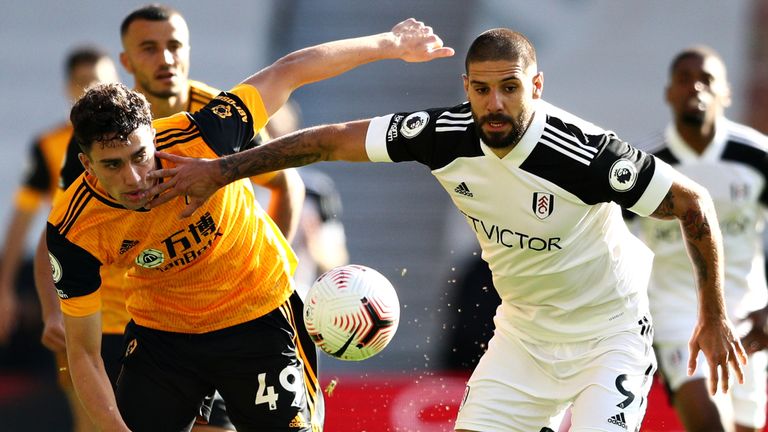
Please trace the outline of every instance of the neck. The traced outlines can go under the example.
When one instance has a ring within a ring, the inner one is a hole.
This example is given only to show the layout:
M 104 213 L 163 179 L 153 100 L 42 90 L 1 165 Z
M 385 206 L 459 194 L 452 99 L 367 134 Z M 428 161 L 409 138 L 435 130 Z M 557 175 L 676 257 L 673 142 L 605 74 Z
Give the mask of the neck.
M 702 154 L 707 148 L 713 139 L 715 134 L 715 126 L 714 122 L 710 123 L 705 123 L 699 126 L 694 126 L 678 121 L 676 123 L 676 128 L 681 137 L 689 147 L 699 154 Z

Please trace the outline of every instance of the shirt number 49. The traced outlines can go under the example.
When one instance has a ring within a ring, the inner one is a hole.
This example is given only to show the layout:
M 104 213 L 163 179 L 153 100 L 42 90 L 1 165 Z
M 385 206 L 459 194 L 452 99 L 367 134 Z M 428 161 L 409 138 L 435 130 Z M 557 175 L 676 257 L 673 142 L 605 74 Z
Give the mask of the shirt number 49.
M 305 389 L 301 371 L 294 366 L 288 365 L 279 374 L 279 382 L 283 389 L 294 394 L 293 400 L 291 405 L 295 407 L 303 407 L 304 401 Z M 273 386 L 266 385 L 266 373 L 260 373 L 258 376 L 258 386 L 255 401 L 255 405 L 259 405 L 264 403 L 268 404 L 269 410 L 273 411 L 277 409 L 277 402 L 279 395 L 275 390 Z

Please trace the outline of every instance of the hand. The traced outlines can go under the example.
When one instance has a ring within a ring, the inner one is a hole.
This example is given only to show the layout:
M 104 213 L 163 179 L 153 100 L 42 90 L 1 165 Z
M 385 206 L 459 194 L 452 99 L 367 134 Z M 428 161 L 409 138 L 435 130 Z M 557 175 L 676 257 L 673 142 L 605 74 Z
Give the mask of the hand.
M 700 318 L 689 343 L 690 358 L 688 364 L 688 376 L 692 375 L 697 366 L 697 358 L 699 351 L 703 351 L 710 369 L 710 392 L 713 396 L 717 392 L 718 382 L 720 378 L 723 393 L 727 393 L 729 387 L 730 369 L 735 372 L 739 383 L 743 383 L 743 372 L 742 365 L 746 365 L 747 359 L 746 354 L 739 340 L 736 336 L 732 325 L 727 318 L 716 320 L 709 318 Z
M 154 170 L 149 172 L 146 178 L 151 179 L 170 178 L 162 183 L 158 183 L 146 192 L 149 197 L 155 197 L 145 206 L 149 208 L 157 207 L 179 196 L 185 196 L 187 205 L 181 213 L 181 217 L 188 217 L 222 186 L 226 184 L 221 178 L 217 160 L 185 157 L 157 151 L 155 156 L 173 163 L 176 167 Z
M 5 287 L 0 287 L 0 345 L 4 345 L 8 343 L 17 324 L 18 301 L 17 297 L 12 286 L 7 286 Z
M 54 352 L 64 351 L 66 348 L 65 334 L 62 316 L 60 310 L 58 313 L 46 318 L 44 321 L 44 327 L 41 339 L 42 344 L 48 349 Z
M 768 347 L 768 335 L 766 327 L 768 323 L 768 306 L 764 308 L 752 312 L 744 319 L 743 324 L 748 325 L 749 331 L 741 339 L 742 344 L 750 355 L 754 353 L 762 350 Z
M 422 22 L 410 18 L 395 25 L 391 31 L 394 35 L 396 40 L 396 44 L 401 51 L 400 59 L 409 62 L 424 62 L 443 57 L 448 57 L 454 55 L 454 49 L 447 47 L 443 47 L 443 43 L 440 37 L 433 33 L 433 29 Z

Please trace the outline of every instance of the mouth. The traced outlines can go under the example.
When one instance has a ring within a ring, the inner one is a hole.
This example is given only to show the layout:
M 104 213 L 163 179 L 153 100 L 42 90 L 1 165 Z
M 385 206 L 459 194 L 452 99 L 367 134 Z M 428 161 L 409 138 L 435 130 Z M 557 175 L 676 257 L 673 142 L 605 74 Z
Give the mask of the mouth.
M 154 76 L 155 80 L 159 81 L 160 82 L 171 83 L 177 76 L 175 72 L 167 70 L 162 70 L 164 71 L 157 72 Z
M 134 191 L 125 192 L 121 194 L 125 200 L 125 201 L 130 202 L 138 203 L 145 199 L 146 195 L 146 190 L 136 190 Z
M 507 132 L 510 127 L 510 122 L 503 120 L 487 120 L 483 122 L 482 128 L 485 132 L 489 134 L 503 134 Z

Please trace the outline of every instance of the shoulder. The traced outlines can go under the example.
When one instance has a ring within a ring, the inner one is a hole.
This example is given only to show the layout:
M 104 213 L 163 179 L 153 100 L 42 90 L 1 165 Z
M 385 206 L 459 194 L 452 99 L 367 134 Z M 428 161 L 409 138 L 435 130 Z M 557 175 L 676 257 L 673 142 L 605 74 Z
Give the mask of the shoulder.
M 89 212 L 90 204 L 96 196 L 86 179 L 86 174 L 83 173 L 63 192 L 54 200 L 48 219 L 49 222 L 56 227 L 64 236 L 74 226 L 80 221 L 86 219 Z M 90 224 L 77 224 L 82 226 L 86 226 Z
M 768 151 L 768 137 L 755 129 L 748 126 L 725 119 L 724 118 L 723 123 L 727 129 L 728 137 L 729 142 L 740 144 L 754 148 L 766 152 Z
M 616 134 L 578 116 L 546 102 L 542 100 L 537 109 L 546 114 L 546 118 L 542 136 L 542 140 L 548 142 L 553 145 L 570 147 L 575 145 L 577 149 L 586 150 L 586 147 L 595 148 L 603 147 L 612 141 L 618 140 Z
M 62 122 L 41 132 L 35 139 L 35 141 L 40 143 L 68 141 L 72 135 L 73 129 L 69 122 Z
M 156 131 L 159 134 L 168 130 L 179 129 L 179 128 L 186 129 L 193 123 L 187 112 L 180 112 L 167 117 L 157 118 L 152 121 L 152 126 Z
M 199 81 L 191 80 L 188 81 L 191 95 L 194 97 L 196 96 L 204 99 L 207 101 L 213 98 L 218 95 L 222 91 L 220 89 L 213 87 Z

